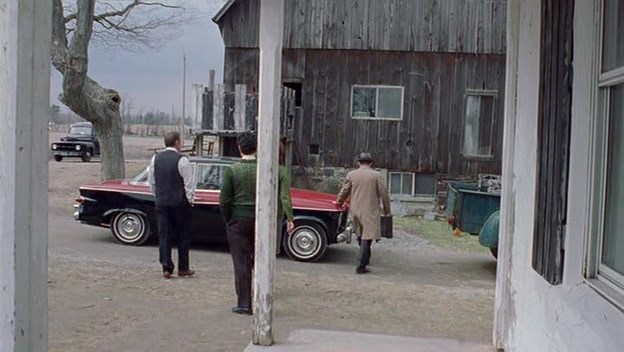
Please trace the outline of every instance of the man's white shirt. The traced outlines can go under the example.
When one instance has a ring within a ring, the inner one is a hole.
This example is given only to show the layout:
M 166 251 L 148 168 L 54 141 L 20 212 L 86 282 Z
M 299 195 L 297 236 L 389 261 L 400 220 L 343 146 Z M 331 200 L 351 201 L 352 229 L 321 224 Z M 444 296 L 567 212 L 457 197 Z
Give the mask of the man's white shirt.
M 185 193 L 189 204 L 192 204 L 194 199 L 195 189 L 194 170 L 192 165 L 189 160 L 187 156 L 182 156 L 178 162 L 178 171 L 184 182 Z M 148 169 L 148 181 L 152 194 L 156 193 L 155 191 L 156 187 L 154 173 L 154 164 L 156 155 L 154 155 L 151 160 Z M 173 151 L 179 153 L 175 148 L 169 147 L 164 150 Z

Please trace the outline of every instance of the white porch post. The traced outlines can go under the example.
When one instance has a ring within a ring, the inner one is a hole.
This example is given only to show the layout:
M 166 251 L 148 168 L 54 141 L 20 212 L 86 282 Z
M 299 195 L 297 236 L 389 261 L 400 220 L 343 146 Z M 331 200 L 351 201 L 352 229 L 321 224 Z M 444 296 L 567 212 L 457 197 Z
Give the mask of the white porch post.
M 284 13 L 284 0 L 260 0 L 259 55 L 259 108 L 258 131 L 258 155 L 256 217 L 255 263 L 254 280 L 254 316 L 253 344 L 267 346 L 273 344 L 273 332 L 272 328 L 273 312 L 273 293 L 275 262 L 275 253 L 277 221 L 277 195 L 280 99 L 282 48 Z
M 515 150 L 517 83 L 520 30 L 519 26 L 520 6 L 520 0 L 509 0 L 507 6 L 507 35 L 506 83 L 505 90 L 504 129 L 502 175 L 502 185 L 501 214 L 499 228 L 499 240 L 496 291 L 493 342 L 496 348 L 503 350 L 506 346 L 507 329 L 510 323 L 509 313 L 512 304 L 510 294 L 511 284 L 510 279 L 512 268 L 512 252 L 515 212 L 515 196 L 513 180 L 513 174 Z
M 47 350 L 47 259 L 48 127 L 50 47 L 52 2 L 37 0 L 0 0 L 0 351 L 19 351 L 38 352 Z
M 533 102 L 538 100 L 536 88 L 539 84 L 539 59 L 540 46 L 539 41 L 541 22 L 539 17 L 540 0 L 509 0 L 507 4 L 507 52 L 504 121 L 504 130 L 501 207 L 495 306 L 493 340 L 495 347 L 502 349 L 508 347 L 509 341 L 516 320 L 512 284 L 514 264 L 514 245 L 515 237 L 531 235 L 524 233 L 515 233 L 516 221 L 516 198 L 522 198 L 522 194 L 516 194 L 519 180 L 514 177 L 519 168 L 526 168 L 523 162 L 525 153 L 515 154 L 517 142 L 527 137 L 517 131 L 524 129 L 517 126 L 523 123 L 523 116 L 537 116 L 537 110 Z

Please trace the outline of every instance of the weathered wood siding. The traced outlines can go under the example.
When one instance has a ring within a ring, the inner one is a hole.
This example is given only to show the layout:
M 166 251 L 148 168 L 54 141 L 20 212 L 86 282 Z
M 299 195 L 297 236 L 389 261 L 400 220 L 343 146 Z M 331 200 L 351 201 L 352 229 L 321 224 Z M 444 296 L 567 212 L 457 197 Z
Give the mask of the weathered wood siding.
M 309 160 L 308 145 L 320 145 L 319 166 L 352 167 L 355 154 L 365 150 L 374 154 L 380 167 L 398 170 L 445 173 L 451 175 L 475 175 L 479 173 L 500 173 L 502 145 L 505 55 L 484 55 L 449 53 L 426 53 L 340 50 L 284 50 L 283 63 L 283 80 L 299 80 L 302 84 L 303 118 L 295 122 L 295 135 L 304 160 Z M 496 90 L 498 94 L 495 99 L 492 148 L 493 158 L 484 160 L 466 158 L 462 155 L 465 108 L 465 93 L 470 90 Z M 403 121 L 357 120 L 351 119 L 351 85 L 399 85 L 404 87 Z M 242 49 L 226 49 L 226 58 L 231 58 L 231 62 L 256 62 L 254 66 L 240 65 L 228 69 L 225 78 L 226 89 L 233 90 L 235 84 L 246 83 L 251 91 L 257 84 L 257 61 L 252 57 L 258 52 Z
M 488 53 L 505 54 L 506 0 L 301 0 L 287 0 L 285 9 L 286 17 L 284 32 L 284 48 L 298 49 L 338 49 L 437 52 Z M 258 0 L 238 0 L 219 22 L 226 48 L 258 48 Z
M 506 0 L 286 0 L 282 78 L 284 82 L 301 82 L 303 117 L 295 122 L 295 137 L 304 160 L 318 160 L 320 166 L 352 167 L 354 154 L 367 149 L 376 156 L 379 166 L 395 170 L 433 172 L 452 175 L 474 175 L 478 173 L 500 173 L 502 144 L 505 58 Z M 236 84 L 246 84 L 249 93 L 258 92 L 258 0 L 238 0 L 219 21 L 226 48 L 224 78 L 225 90 L 233 91 Z M 492 158 L 472 159 L 462 156 L 466 94 L 468 90 L 498 90 L 494 103 L 494 122 L 492 128 Z M 398 85 L 404 87 L 403 121 L 355 120 L 350 117 L 351 85 Z M 318 145 L 320 156 L 309 159 L 309 145 Z
M 568 188 L 568 175 L 570 160 L 570 149 L 572 105 L 573 61 L 573 33 L 574 1 L 564 0 L 543 0 L 542 5 L 542 15 L 539 118 L 537 129 L 538 139 L 537 191 L 533 245 L 533 268 L 551 284 L 560 284 L 563 278 L 564 248 L 564 240 L 567 220 Z

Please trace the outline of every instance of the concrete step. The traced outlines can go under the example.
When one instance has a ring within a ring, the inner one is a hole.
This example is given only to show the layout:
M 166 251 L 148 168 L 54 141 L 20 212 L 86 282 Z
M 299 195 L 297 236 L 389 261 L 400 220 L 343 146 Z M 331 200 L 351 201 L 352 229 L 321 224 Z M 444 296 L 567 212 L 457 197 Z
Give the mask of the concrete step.
M 392 336 L 386 335 L 367 334 L 355 332 L 326 331 L 302 329 L 292 331 L 286 342 L 267 347 L 255 346 L 251 344 L 246 348 L 244 352 L 377 352 L 381 351 L 388 352 L 491 352 L 496 350 L 491 346 L 455 340 Z

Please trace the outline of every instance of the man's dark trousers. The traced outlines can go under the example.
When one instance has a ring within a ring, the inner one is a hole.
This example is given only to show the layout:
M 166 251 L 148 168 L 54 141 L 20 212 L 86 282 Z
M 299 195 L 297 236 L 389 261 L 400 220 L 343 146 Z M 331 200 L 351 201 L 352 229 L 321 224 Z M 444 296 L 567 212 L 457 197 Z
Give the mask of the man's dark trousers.
M 371 250 L 372 240 L 362 240 L 360 236 L 358 236 L 357 239 L 358 243 L 360 247 L 360 252 L 358 258 L 358 267 L 362 267 L 363 268 L 369 265 L 370 264 Z
M 160 205 L 156 207 L 157 219 L 157 224 L 159 232 L 159 258 L 164 272 L 174 273 L 175 266 L 171 257 L 171 253 L 174 243 L 177 243 L 178 253 L 178 271 L 189 271 L 189 266 L 190 232 L 192 217 L 192 210 L 190 205 L 174 206 L 166 206 Z
M 252 308 L 251 296 L 252 288 L 252 275 L 255 246 L 255 219 L 235 218 L 228 222 L 227 229 L 227 235 L 230 251 L 232 256 L 235 274 L 235 287 L 238 299 L 237 304 L 238 308 Z

